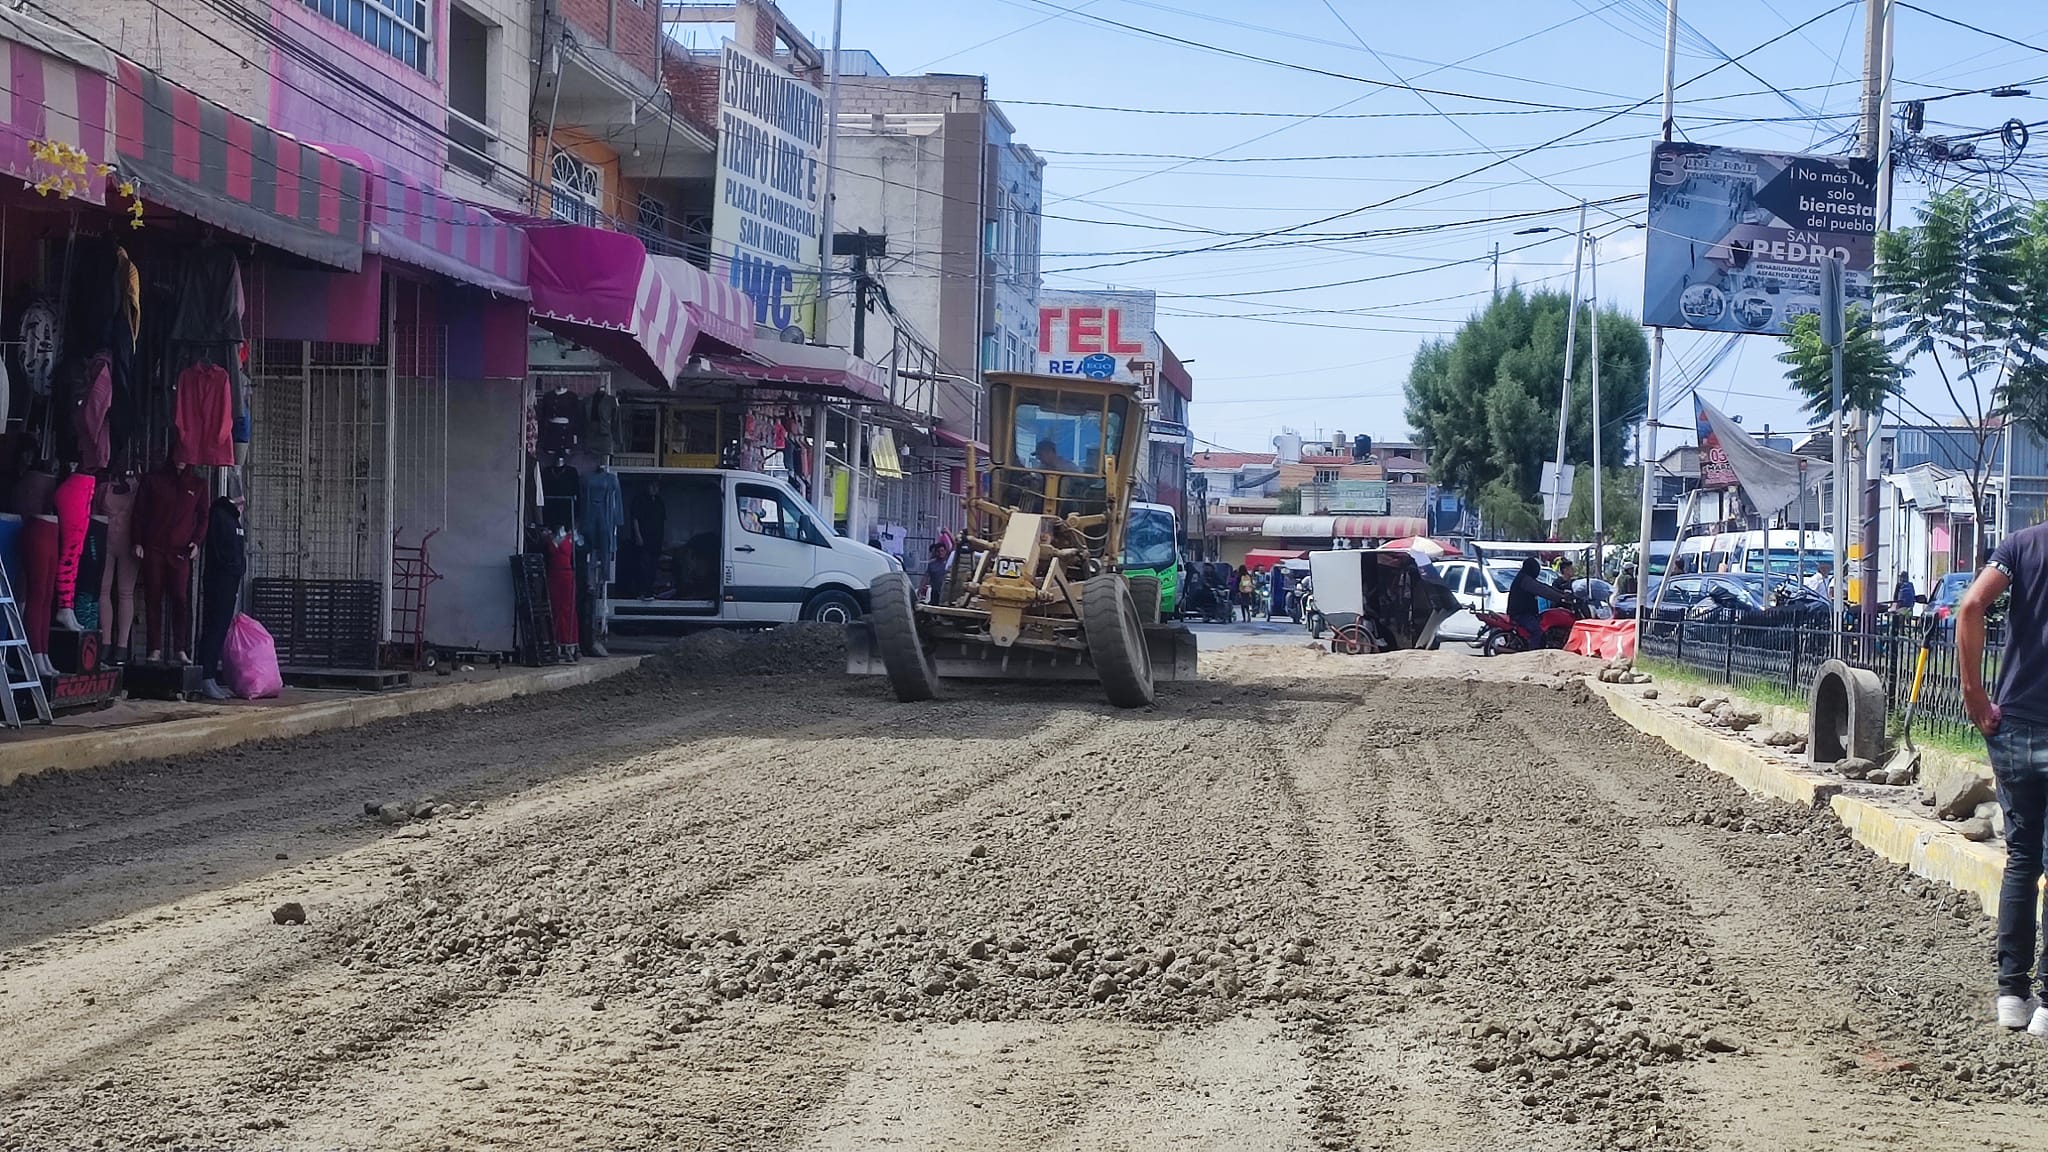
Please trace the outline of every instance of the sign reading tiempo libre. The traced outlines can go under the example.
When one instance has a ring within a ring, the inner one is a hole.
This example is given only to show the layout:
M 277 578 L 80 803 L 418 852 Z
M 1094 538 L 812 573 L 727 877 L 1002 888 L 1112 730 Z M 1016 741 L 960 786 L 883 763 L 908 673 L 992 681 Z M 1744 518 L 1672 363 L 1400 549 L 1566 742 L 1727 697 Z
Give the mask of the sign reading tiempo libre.
M 1844 261 L 1846 294 L 1851 304 L 1869 305 L 1876 216 L 1874 161 L 1858 158 L 1771 153 L 1667 141 L 1655 145 L 1648 201 L 1644 321 L 1645 325 L 1773 335 L 1785 333 L 1795 316 L 1820 310 L 1821 261 L 1832 256 Z
M 825 103 L 819 90 L 765 59 L 727 42 L 724 48 L 720 93 L 717 168 L 719 191 L 713 214 L 713 267 L 755 302 L 755 322 L 784 330 L 794 325 L 813 337 L 817 297 L 824 173 L 821 157 L 825 127 Z

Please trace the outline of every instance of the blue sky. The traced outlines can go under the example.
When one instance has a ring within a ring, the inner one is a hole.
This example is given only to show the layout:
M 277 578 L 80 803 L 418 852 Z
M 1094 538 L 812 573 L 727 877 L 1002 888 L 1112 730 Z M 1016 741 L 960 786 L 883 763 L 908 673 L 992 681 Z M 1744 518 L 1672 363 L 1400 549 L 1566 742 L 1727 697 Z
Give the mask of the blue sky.
M 1574 226 L 1577 199 L 1637 198 L 1591 210 L 1600 248 L 1599 296 L 1635 315 L 1642 305 L 1641 200 L 1659 120 L 1662 0 L 1438 0 L 1434 3 L 1288 0 L 1257 6 L 1202 0 L 966 0 L 946 5 L 846 0 L 844 46 L 872 50 L 891 71 L 984 73 L 1022 140 L 1047 158 L 1046 286 L 1145 288 L 1161 293 L 1160 331 L 1196 375 L 1195 434 L 1214 445 L 1262 451 L 1280 429 L 1403 434 L 1402 380 L 1419 343 L 1454 331 L 1490 295 L 1496 242 L 1502 281 L 1568 287 L 1572 249 L 1565 236 L 1514 234 L 1535 225 Z M 1848 148 L 1860 97 L 1864 5 L 1826 0 L 1681 0 L 1680 82 L 1721 66 L 1679 91 L 1680 138 L 1768 150 L 1838 152 Z M 1929 136 L 1995 128 L 2009 118 L 2048 121 L 2048 51 L 2011 44 L 1902 6 L 1897 14 L 1895 101 L 2015 84 L 2033 89 L 2027 98 L 1956 95 L 1927 106 Z M 1722 337 L 1672 333 L 1666 394 L 1694 375 L 1705 395 L 1753 428 L 1801 425 L 1768 337 L 1744 337 L 1706 372 Z M 2030 44 L 2048 45 L 2048 8 L 2030 0 L 1915 0 L 1919 8 Z M 1930 186 L 2001 181 L 2017 193 L 2048 152 L 2047 126 L 2017 164 L 2003 172 L 1899 171 L 1895 219 L 1903 223 Z M 822 45 L 830 42 L 831 0 L 783 0 L 784 11 Z M 1936 417 L 1955 411 L 1930 370 L 1910 384 L 1910 397 Z M 1224 243 L 1221 251 L 1161 256 Z

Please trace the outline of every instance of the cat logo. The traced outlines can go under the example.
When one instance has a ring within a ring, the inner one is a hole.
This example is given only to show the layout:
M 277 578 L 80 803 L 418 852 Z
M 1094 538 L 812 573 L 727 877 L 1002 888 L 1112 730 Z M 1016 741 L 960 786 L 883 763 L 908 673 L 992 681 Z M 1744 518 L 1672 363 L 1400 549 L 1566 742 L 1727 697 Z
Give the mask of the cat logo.
M 998 557 L 996 565 L 996 574 L 998 578 L 1016 578 L 1023 576 L 1024 562 L 1021 558 L 1002 558 Z

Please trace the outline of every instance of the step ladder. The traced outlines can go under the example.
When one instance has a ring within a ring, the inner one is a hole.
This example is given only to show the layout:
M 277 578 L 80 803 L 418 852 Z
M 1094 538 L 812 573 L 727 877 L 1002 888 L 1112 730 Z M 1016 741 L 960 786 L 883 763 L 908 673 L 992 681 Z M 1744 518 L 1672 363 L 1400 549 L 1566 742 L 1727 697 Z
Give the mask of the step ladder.
M 4 567 L 0 567 L 0 679 L 4 679 L 5 689 L 0 692 L 0 717 L 8 728 L 21 728 L 23 721 L 18 704 L 17 693 L 26 689 L 33 703 L 37 719 L 44 724 L 52 723 L 53 717 L 41 677 L 35 666 L 18 603 Z

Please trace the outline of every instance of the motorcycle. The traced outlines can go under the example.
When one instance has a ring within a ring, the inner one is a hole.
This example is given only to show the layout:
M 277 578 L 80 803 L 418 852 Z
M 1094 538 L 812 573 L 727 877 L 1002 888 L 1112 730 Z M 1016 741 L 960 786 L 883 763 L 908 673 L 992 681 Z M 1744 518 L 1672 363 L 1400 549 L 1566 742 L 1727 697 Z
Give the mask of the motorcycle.
M 1582 606 L 1569 607 L 1555 605 L 1538 615 L 1539 637 L 1531 637 L 1505 613 L 1480 611 L 1474 614 L 1483 627 L 1477 642 L 1483 655 L 1494 656 L 1528 651 L 1533 648 L 1562 649 L 1569 640 L 1573 627 L 1578 620 L 1588 618 L 1587 610 Z

